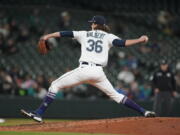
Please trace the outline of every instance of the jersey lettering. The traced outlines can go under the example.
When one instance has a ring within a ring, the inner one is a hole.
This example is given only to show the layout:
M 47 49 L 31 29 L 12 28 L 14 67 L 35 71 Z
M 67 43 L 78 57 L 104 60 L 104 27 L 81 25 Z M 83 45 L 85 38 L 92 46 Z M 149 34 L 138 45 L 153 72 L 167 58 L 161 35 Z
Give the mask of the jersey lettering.
M 102 47 L 103 42 L 100 40 L 95 41 L 91 39 L 88 40 L 89 45 L 86 49 L 91 52 L 94 51 L 97 53 L 101 53 L 103 48 Z
M 94 32 L 87 32 L 87 37 L 91 37 L 96 38 L 103 39 L 105 35 L 104 33 Z

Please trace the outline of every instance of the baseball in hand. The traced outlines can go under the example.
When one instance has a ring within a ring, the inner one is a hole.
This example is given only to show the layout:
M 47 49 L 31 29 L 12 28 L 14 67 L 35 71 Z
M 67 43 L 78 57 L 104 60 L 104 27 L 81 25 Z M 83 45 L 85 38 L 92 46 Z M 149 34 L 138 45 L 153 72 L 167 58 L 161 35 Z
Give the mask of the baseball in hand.
M 148 41 L 148 37 L 145 35 L 144 35 L 140 37 L 140 41 L 143 43 L 147 43 Z

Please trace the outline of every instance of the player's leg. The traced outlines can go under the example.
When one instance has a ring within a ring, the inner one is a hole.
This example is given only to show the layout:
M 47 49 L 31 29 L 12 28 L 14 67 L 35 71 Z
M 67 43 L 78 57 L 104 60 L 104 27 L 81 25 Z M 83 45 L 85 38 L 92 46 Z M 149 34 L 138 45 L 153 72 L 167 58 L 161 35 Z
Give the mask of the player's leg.
M 163 114 L 165 117 L 170 117 L 172 112 L 173 102 L 173 100 L 171 92 L 167 91 L 168 92 L 164 92 L 164 97 L 163 95 L 164 101 L 163 111 L 164 109 Z
M 71 71 L 66 73 L 51 83 L 51 86 L 50 86 L 47 94 L 46 97 L 45 97 L 43 102 L 40 106 L 36 111 L 36 113 L 40 114 L 41 115 L 43 114 L 49 105 L 53 102 L 57 92 L 60 90 L 64 89 L 65 88 L 74 86 L 82 83 L 79 79 L 79 71 L 78 73 L 79 68 L 77 68 Z
M 83 81 L 80 81 L 79 76 L 80 76 L 79 72 L 79 68 L 77 68 L 71 71 L 66 73 L 51 83 L 51 86 L 50 86 L 47 94 L 43 100 L 42 104 L 33 112 L 26 112 L 25 110 L 21 110 L 22 113 L 29 117 L 31 117 L 35 120 L 39 122 L 43 121 L 42 120 L 41 117 L 45 112 L 46 110 L 53 101 L 54 101 L 56 94 L 58 91 L 63 89 L 64 88 L 71 87 L 75 85 L 77 85 L 83 83 Z M 33 118 L 36 117 L 37 117 L 37 119 Z
M 161 92 L 157 93 L 156 93 L 154 97 L 154 100 L 153 109 L 155 112 L 157 116 L 161 116 L 162 115 L 163 101 L 164 98 L 162 94 L 161 93 Z
M 132 109 L 140 113 L 141 114 L 146 116 L 147 117 L 151 117 L 156 115 L 153 112 L 147 111 L 142 107 L 137 104 L 132 100 L 130 99 L 126 96 L 117 92 L 113 87 L 109 81 L 108 79 L 105 79 L 97 83 L 93 84 L 95 86 L 101 90 L 105 93 L 112 99 L 118 103 L 121 103 L 127 107 Z

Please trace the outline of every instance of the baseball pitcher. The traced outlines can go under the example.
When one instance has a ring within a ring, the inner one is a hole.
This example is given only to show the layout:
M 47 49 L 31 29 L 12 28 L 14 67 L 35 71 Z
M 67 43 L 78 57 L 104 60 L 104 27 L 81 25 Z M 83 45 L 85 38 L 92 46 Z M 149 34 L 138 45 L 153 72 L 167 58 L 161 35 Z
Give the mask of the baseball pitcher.
M 124 95 L 117 92 L 107 78 L 103 71 L 103 67 L 107 66 L 108 58 L 108 53 L 111 47 L 126 47 L 134 45 L 140 43 L 144 43 L 148 42 L 148 36 L 144 35 L 137 39 L 124 40 L 115 35 L 108 32 L 109 30 L 104 17 L 98 15 L 93 17 L 90 21 L 92 30 L 88 31 L 63 31 L 57 32 L 43 36 L 40 40 L 39 45 L 39 49 L 40 53 L 45 54 L 50 50 L 46 42 L 50 38 L 60 38 L 67 37 L 76 39 L 81 45 L 81 55 L 79 61 L 79 67 L 71 71 L 66 73 L 53 82 L 49 88 L 48 92 L 41 105 L 34 111 L 27 111 L 22 108 L 21 113 L 28 117 L 33 119 L 38 122 L 42 122 L 42 116 L 47 108 L 53 101 L 55 97 L 57 92 L 65 88 L 70 87 L 84 83 L 90 84 L 98 88 L 105 93 L 112 99 L 119 104 L 123 104 L 128 107 L 137 111 L 146 117 L 155 117 L 155 112 L 148 111 L 141 107 L 133 101 Z

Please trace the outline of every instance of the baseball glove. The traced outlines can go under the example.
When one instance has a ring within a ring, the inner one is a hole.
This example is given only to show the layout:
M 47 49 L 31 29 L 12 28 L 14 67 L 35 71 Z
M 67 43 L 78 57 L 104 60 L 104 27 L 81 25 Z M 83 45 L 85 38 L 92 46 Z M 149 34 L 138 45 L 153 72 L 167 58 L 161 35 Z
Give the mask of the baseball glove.
M 50 47 L 47 41 L 47 40 L 40 39 L 38 43 L 38 49 L 39 53 L 43 55 L 47 54 L 50 50 Z

